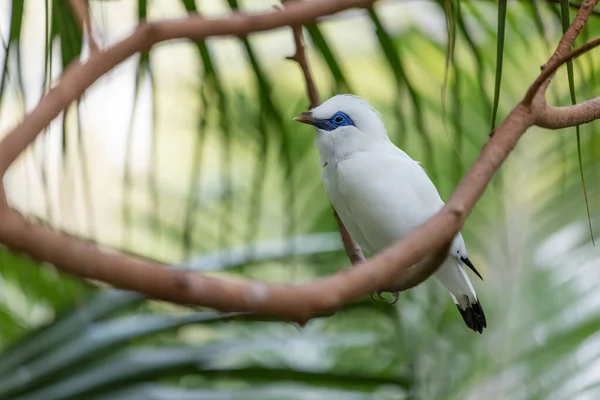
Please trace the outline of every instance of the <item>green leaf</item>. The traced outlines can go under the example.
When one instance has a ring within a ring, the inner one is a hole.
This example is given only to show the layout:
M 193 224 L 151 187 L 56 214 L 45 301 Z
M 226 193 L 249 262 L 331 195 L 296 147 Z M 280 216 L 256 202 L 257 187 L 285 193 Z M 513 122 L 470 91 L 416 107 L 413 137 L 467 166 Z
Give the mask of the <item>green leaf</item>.
M 314 45 L 320 53 L 327 64 L 332 75 L 336 83 L 336 91 L 339 93 L 347 92 L 352 93 L 352 90 L 336 56 L 321 31 L 317 24 L 306 24 L 306 29 Z
M 0 80 L 0 100 L 4 98 L 5 83 L 8 76 L 8 65 L 10 57 L 10 52 L 12 48 L 19 52 L 19 41 L 24 13 L 24 0 L 13 0 L 11 10 L 10 24 L 9 37 L 7 42 L 3 43 L 3 47 L 5 48 L 4 57 L 4 62 L 2 68 L 2 72 Z
M 444 72 L 444 76 L 441 93 L 442 107 L 442 115 L 445 119 L 446 113 L 446 92 L 449 76 L 450 68 L 454 63 L 454 57 L 456 37 L 456 25 L 457 13 L 460 14 L 460 1 L 456 2 L 456 7 L 454 7 L 451 0 L 443 0 L 443 7 L 446 20 L 446 24 L 448 39 Z
M 376 34 L 380 45 L 388 63 L 388 66 L 394 75 L 398 89 L 406 87 L 410 97 L 413 110 L 413 115 L 419 135 L 422 139 L 424 147 L 425 159 L 431 178 L 435 182 L 437 179 L 437 172 L 435 160 L 433 152 L 433 145 L 430 137 L 430 133 L 426 127 L 422 102 L 422 98 L 407 76 L 396 48 L 390 36 L 383 27 L 375 9 L 371 7 L 368 11 L 372 21 L 376 28 Z
M 496 118 L 499 105 L 500 90 L 502 77 L 503 61 L 504 52 L 505 28 L 507 5 L 507 0 L 499 0 L 498 5 L 497 43 L 496 60 L 495 85 L 494 86 L 494 97 L 492 109 L 491 126 L 491 131 L 493 131 L 496 125 Z
M 281 384 L 267 385 L 245 389 L 238 389 L 225 391 L 218 389 L 178 388 L 155 384 L 141 384 L 111 393 L 109 395 L 96 397 L 92 400 L 128 400 L 137 396 L 144 399 L 167 400 L 183 400 L 200 399 L 223 400 L 279 400 L 283 399 L 296 400 L 322 399 L 335 400 L 369 400 L 374 397 L 369 394 L 354 392 L 346 390 L 339 390 L 328 388 L 317 388 L 309 386 L 293 384 Z
M 580 125 L 575 126 L 576 132 L 579 169 L 581 182 L 583 190 L 585 204 L 591 241 L 595 247 L 595 242 L 592 225 L 588 198 L 583 168 L 581 144 L 581 136 Z M 572 104 L 577 104 L 574 80 L 573 63 L 572 61 L 567 61 L 567 70 L 570 94 Z M 563 33 L 570 27 L 569 7 L 569 0 L 560 0 L 561 12 L 561 17 Z
M 4 376 L 10 371 L 15 369 L 32 359 L 52 351 L 59 346 L 69 342 L 94 321 L 100 319 L 117 310 L 139 303 L 141 297 L 138 293 L 112 290 L 110 291 L 101 291 L 90 298 L 85 304 L 76 306 L 70 311 L 58 318 L 52 325 L 41 328 L 3 352 L 0 356 L 0 376 Z
M 272 344 L 268 339 L 247 341 L 224 341 L 214 344 L 207 344 L 200 347 L 182 346 L 173 347 L 129 349 L 113 355 L 70 375 L 58 382 L 52 383 L 40 389 L 21 393 L 19 399 L 35 399 L 40 398 L 56 400 L 79 398 L 103 394 L 107 396 L 110 391 L 121 387 L 130 382 L 141 382 L 155 379 L 159 377 L 187 373 L 198 373 L 201 377 L 205 370 L 209 379 L 214 375 L 226 376 L 227 369 L 217 370 L 220 360 L 237 354 L 252 353 L 270 348 Z M 383 377 L 362 377 L 353 379 L 342 374 L 319 375 L 312 371 L 300 371 L 297 375 L 299 381 L 306 381 L 317 384 L 329 377 L 330 385 L 351 386 L 363 386 L 367 390 L 380 385 L 404 385 L 406 380 L 398 376 Z M 284 381 L 293 381 L 296 374 L 289 370 L 272 370 L 272 375 L 259 376 L 258 371 L 269 372 L 264 369 L 246 369 L 235 368 L 232 372 L 233 377 L 246 374 L 246 379 L 271 382 L 277 379 Z M 353 380 L 356 385 L 350 385 Z
M 18 370 L 4 374 L 0 379 L 0 397 L 3 397 L 29 391 L 46 383 L 51 383 L 57 380 L 56 375 L 63 373 L 72 374 L 76 371 L 81 369 L 85 362 L 91 359 L 96 359 L 108 351 L 115 352 L 122 345 L 128 342 L 150 334 L 176 328 L 190 324 L 212 322 L 229 318 L 242 314 L 222 314 L 214 312 L 190 312 L 182 315 L 170 314 L 156 314 L 122 317 L 102 322 L 98 322 L 88 325 L 75 339 L 64 341 L 51 352 L 27 364 L 20 365 Z

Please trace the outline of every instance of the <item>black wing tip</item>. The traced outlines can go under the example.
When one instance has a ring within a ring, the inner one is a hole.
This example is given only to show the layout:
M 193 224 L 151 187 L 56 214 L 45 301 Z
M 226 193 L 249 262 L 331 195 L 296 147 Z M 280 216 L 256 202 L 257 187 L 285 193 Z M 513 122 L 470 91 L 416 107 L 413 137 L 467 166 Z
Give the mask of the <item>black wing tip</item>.
M 461 257 L 460 260 L 472 270 L 482 281 L 484 280 L 482 276 L 477 270 L 472 263 L 468 257 Z
M 480 303 L 477 299 L 477 303 L 472 303 L 463 311 L 457 304 L 457 307 L 466 325 L 472 330 L 481 334 L 487 326 L 485 315 Z

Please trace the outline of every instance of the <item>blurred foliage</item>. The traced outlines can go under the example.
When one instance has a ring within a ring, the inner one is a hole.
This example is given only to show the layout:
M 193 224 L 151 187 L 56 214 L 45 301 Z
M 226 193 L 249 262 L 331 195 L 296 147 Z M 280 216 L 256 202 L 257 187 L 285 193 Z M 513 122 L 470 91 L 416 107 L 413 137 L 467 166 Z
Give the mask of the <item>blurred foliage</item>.
M 309 399 L 478 399 L 483 398 L 552 399 L 597 397 L 600 311 L 598 251 L 591 243 L 580 173 L 586 180 L 592 227 L 600 222 L 599 207 L 594 201 L 600 190 L 600 140 L 594 123 L 554 133 L 531 128 L 471 214 L 463 231 L 472 259 L 486 279 L 474 282 L 489 319 L 489 327 L 480 337 L 467 330 L 444 288 L 433 280 L 403 294 L 395 307 L 365 299 L 333 315 L 316 319 L 303 328 L 240 314 L 222 314 L 148 301 L 138 294 L 97 288 L 0 248 L 0 399 L 30 399 Z M 331 273 L 346 265 L 331 209 L 321 185 L 312 135 L 290 120 L 308 104 L 301 72 L 284 58 L 293 52 L 290 30 L 233 39 L 211 39 L 200 43 L 166 44 L 136 58 L 97 83 L 88 94 L 62 114 L 11 171 L 5 182 L 12 205 L 50 225 L 100 243 L 220 277 L 242 276 L 276 282 L 302 282 Z M 366 97 L 381 112 L 393 140 L 424 166 L 446 199 L 477 156 L 491 130 L 520 99 L 561 36 L 567 2 L 531 1 L 422 1 L 410 15 L 417 2 L 399 1 L 378 2 L 374 8 L 327 18 L 304 29 L 308 52 L 322 99 L 347 90 Z M 3 133 L 31 109 L 69 63 L 87 55 L 86 39 L 65 1 L 12 1 L 0 30 L 3 46 L 0 121 Z M 156 2 L 91 0 L 92 18 L 102 46 L 126 36 L 125 17 L 115 22 L 116 8 L 140 21 L 198 13 L 269 10 L 272 2 L 244 1 L 211 2 L 189 0 Z M 598 52 L 589 53 L 558 73 L 549 92 L 552 105 L 596 97 Z M 95 127 L 112 119 L 111 101 L 127 105 L 126 120 L 111 121 L 121 141 Z M 577 43 L 600 35 L 600 17 L 593 15 Z M 114 88 L 100 103 L 93 98 L 125 75 L 131 88 Z M 31 54 L 39 50 L 43 67 L 32 75 Z M 28 45 L 39 32 L 40 49 Z

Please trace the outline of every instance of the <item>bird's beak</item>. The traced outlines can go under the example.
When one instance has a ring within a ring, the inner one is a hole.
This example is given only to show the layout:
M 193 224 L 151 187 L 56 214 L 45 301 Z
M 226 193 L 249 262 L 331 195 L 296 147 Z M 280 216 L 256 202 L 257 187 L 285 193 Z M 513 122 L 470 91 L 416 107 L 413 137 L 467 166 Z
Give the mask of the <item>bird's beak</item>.
M 295 121 L 311 125 L 314 125 L 315 121 L 313 117 L 311 112 L 303 112 L 292 119 Z

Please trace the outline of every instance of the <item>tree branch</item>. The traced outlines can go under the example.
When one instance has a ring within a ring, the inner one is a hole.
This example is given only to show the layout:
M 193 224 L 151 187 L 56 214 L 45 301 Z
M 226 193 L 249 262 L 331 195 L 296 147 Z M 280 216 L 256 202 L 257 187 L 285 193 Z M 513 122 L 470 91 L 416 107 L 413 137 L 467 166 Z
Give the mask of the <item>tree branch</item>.
M 404 238 L 390 246 L 368 261 L 308 284 L 296 285 L 270 284 L 248 281 L 233 281 L 207 277 L 196 273 L 168 268 L 152 261 L 127 256 L 113 250 L 102 249 L 75 237 L 61 234 L 27 220 L 4 203 L 0 203 L 0 242 L 17 251 L 21 251 L 38 260 L 54 264 L 60 270 L 80 277 L 102 281 L 123 289 L 138 291 L 150 297 L 182 304 L 192 304 L 224 311 L 244 311 L 301 323 L 318 314 L 330 312 L 385 286 L 404 273 L 411 277 L 406 284 L 417 284 L 419 274 L 434 270 L 438 257 L 446 257 L 449 244 L 459 231 L 468 215 L 485 190 L 491 178 L 508 156 L 526 130 L 539 120 L 539 114 L 543 108 L 520 103 L 508 115 L 482 149 L 479 156 L 442 209 Z M 373 1 L 362 0 L 322 0 L 289 4 L 283 11 L 258 15 L 235 14 L 228 18 L 205 20 L 195 17 L 180 20 L 143 24 L 128 38 L 112 47 L 91 56 L 85 64 L 75 63 L 66 70 L 57 86 L 45 95 L 38 105 L 0 144 L 0 175 L 53 119 L 102 75 L 136 52 L 145 51 L 158 42 L 178 38 L 202 39 L 218 35 L 244 35 L 255 31 L 273 29 L 286 25 L 296 26 L 312 21 L 318 17 L 355 6 L 369 6 Z M 589 0 L 584 3 L 549 63 L 564 58 L 597 0 Z M 416 272 L 415 263 L 429 264 L 427 271 Z M 574 106 L 593 109 L 596 104 Z M 542 91 L 534 91 L 544 101 Z M 0 196 L 4 192 L 0 180 Z M 597 115 L 595 108 L 590 114 Z

